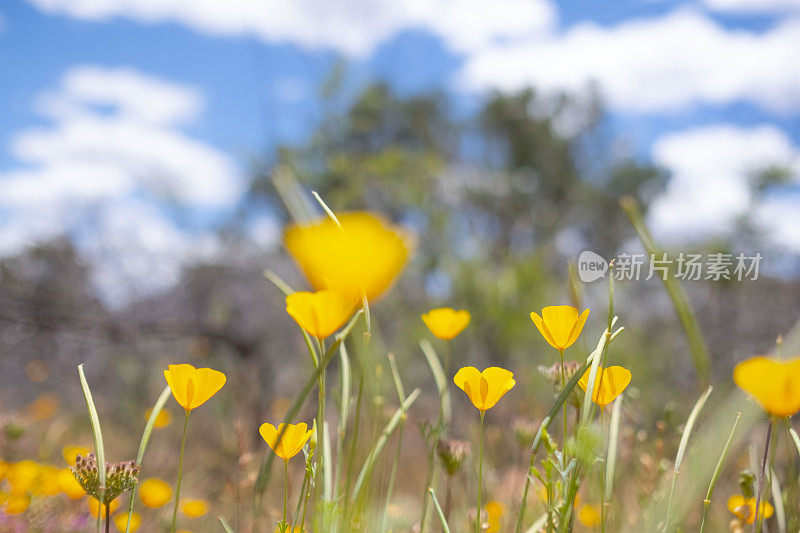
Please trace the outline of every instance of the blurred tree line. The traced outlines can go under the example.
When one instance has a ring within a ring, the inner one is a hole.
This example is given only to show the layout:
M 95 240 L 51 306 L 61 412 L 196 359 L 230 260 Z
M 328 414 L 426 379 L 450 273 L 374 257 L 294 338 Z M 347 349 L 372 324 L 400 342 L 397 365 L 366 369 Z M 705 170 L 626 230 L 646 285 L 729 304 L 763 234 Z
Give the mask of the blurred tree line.
M 618 155 L 603 107 L 597 95 L 545 97 L 530 89 L 511 94 L 488 94 L 475 112 L 458 112 L 450 98 L 440 93 L 400 97 L 384 84 L 370 85 L 351 98 L 342 97 L 335 80 L 324 87 L 322 97 L 331 104 L 306 144 L 278 147 L 255 166 L 248 191 L 220 234 L 226 250 L 215 261 L 186 267 L 179 283 L 167 292 L 146 296 L 118 309 L 107 308 L 90 283 L 90 268 L 67 237 L 34 246 L 23 254 L 0 260 L 0 381 L 4 387 L 25 382 L 25 366 L 32 360 L 48 360 L 54 375 L 67 375 L 63 388 L 75 397 L 74 364 L 88 362 L 90 375 L 123 375 L 124 384 L 104 383 L 120 398 L 147 404 L 153 391 L 137 385 L 152 378 L 151 361 L 213 359 L 247 383 L 254 417 L 261 419 L 267 400 L 294 390 L 300 370 L 283 362 L 296 361 L 304 349 L 294 327 L 283 311 L 283 298 L 262 276 L 263 267 L 271 267 L 300 289 L 304 283 L 279 246 L 260 250 L 248 236 L 248 224 L 255 216 L 273 216 L 282 224 L 290 219 L 272 180 L 277 167 L 293 173 L 305 189 L 317 191 L 336 210 L 371 209 L 415 230 L 418 240 L 414 258 L 395 289 L 373 309 L 387 346 L 406 359 L 419 358 L 417 340 L 426 335 L 418 314 L 434 306 L 447 305 L 471 310 L 473 323 L 457 344 L 455 363 L 500 364 L 510 360 L 529 362 L 529 377 L 537 365 L 552 363 L 528 318 L 529 312 L 553 303 L 596 304 L 583 345 L 593 345 L 605 322 L 605 285 L 600 281 L 586 289 L 568 284 L 567 263 L 585 248 L 609 258 L 636 237 L 618 204 L 620 195 L 634 196 L 644 211 L 669 178 L 663 170 L 632 157 Z M 693 284 L 690 292 L 714 356 L 720 357 L 764 351 L 775 335 L 794 324 L 798 287 L 795 281 L 765 280 L 757 284 Z M 678 325 L 658 283 L 633 282 L 618 289 L 618 310 L 630 331 L 619 344 L 622 354 L 616 357 L 644 377 L 692 373 Z M 417 365 L 419 379 L 428 379 L 423 365 Z

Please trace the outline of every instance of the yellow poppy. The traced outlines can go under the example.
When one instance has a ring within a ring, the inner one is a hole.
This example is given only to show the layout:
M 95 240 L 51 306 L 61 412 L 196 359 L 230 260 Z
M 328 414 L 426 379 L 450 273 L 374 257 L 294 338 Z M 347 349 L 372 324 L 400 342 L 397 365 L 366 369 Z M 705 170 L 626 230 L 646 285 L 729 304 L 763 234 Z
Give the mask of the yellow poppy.
M 59 471 L 56 479 L 59 490 L 73 500 L 77 500 L 81 498 L 85 495 L 85 491 L 78 481 L 75 478 L 70 468 L 64 468 Z
M 512 372 L 498 367 L 488 367 L 481 373 L 476 367 L 462 367 L 454 377 L 455 384 L 465 392 L 476 408 L 483 412 L 493 407 L 505 393 L 515 386 Z
M 287 528 L 285 533 L 304 533 L 304 530 L 299 526 L 290 527 L 292 526 L 288 527 Z M 274 533 L 280 533 L 280 528 L 276 527 Z
M 153 427 L 158 429 L 167 427 L 171 424 L 172 420 L 172 415 L 170 411 L 163 407 L 159 412 L 155 419 Z M 152 408 L 148 408 L 144 416 L 145 421 L 149 420 L 152 413 Z
M 78 455 L 86 456 L 90 451 L 88 448 L 81 446 L 75 446 L 71 445 L 63 448 L 62 455 L 67 463 L 74 466 Z
M 748 524 L 754 524 L 756 517 L 756 498 L 752 497 L 747 500 L 741 495 L 735 495 L 730 497 L 727 503 L 727 507 L 730 512 Z M 760 510 L 763 515 L 764 519 L 768 519 L 773 515 L 774 509 L 770 502 L 762 501 L 760 504 Z
M 584 504 L 579 507 L 577 514 L 578 521 L 587 528 L 593 528 L 599 526 L 601 522 L 601 515 L 599 510 L 599 506 L 595 505 Z
M 182 502 L 181 510 L 185 516 L 192 518 L 197 518 L 205 515 L 208 511 L 208 504 L 205 500 L 199 499 L 187 499 Z
M 37 482 L 32 493 L 37 496 L 53 496 L 59 493 L 60 490 L 57 479 L 59 469 L 51 465 L 39 465 L 38 470 Z
M 433 335 L 442 340 L 450 340 L 456 337 L 467 327 L 470 322 L 471 317 L 469 312 L 465 310 L 455 310 L 449 307 L 433 309 L 428 312 L 421 315 L 422 319 Z
M 405 265 L 412 247 L 410 235 L 406 231 L 390 225 L 380 217 L 366 212 L 351 212 L 337 215 L 341 228 L 328 216 L 308 225 L 291 225 L 284 233 L 284 244 L 315 290 L 334 289 L 360 302 L 363 294 L 371 301 L 380 297 L 393 283 Z
M 734 382 L 742 389 L 758 401 L 767 413 L 777 417 L 788 417 L 800 411 L 800 358 L 782 360 L 762 356 L 758 356 L 742 362 L 736 365 L 733 375 Z
M 149 478 L 141 483 L 139 493 L 142 503 L 149 508 L 157 508 L 161 507 L 171 500 L 172 496 L 172 489 L 169 484 L 162 480 L 157 478 Z
M 287 461 L 298 453 L 309 439 L 315 430 L 309 430 L 306 423 L 294 424 L 279 424 L 278 428 L 269 423 L 263 423 L 259 429 L 259 433 L 276 455 Z M 281 442 L 277 442 L 278 436 L 283 431 Z
M 125 532 L 127 527 L 128 521 L 128 513 L 122 513 L 113 517 L 113 522 L 117 530 L 123 533 Z M 136 532 L 139 528 L 141 524 L 141 517 L 137 512 L 133 512 L 130 517 L 130 526 L 129 530 L 131 533 Z
M 592 400 L 598 405 L 603 407 L 614 401 L 627 387 L 631 380 L 631 372 L 623 367 L 617 366 L 613 366 L 605 368 L 598 366 L 592 394 Z M 591 368 L 588 368 L 578 382 L 581 387 L 585 392 L 588 386 Z
M 499 502 L 495 501 L 491 501 L 486 504 L 485 508 L 488 516 L 488 526 L 487 533 L 497 533 L 500 531 L 501 523 L 501 519 L 505 511 L 504 506 Z
M 580 315 L 575 307 L 565 305 L 559 306 L 550 306 L 543 308 L 541 317 L 533 311 L 530 315 L 532 320 L 546 341 L 556 349 L 562 351 L 571 346 L 577 340 L 588 317 L 589 309 L 584 310 Z
M 303 329 L 311 335 L 323 339 L 332 334 L 345 324 L 352 315 L 357 301 L 341 293 L 333 290 L 322 290 L 315 292 L 298 291 L 286 296 L 286 311 Z
M 4 505 L 0 507 L 0 511 L 11 515 L 16 514 L 20 514 L 27 510 L 30 505 L 31 501 L 30 495 L 16 495 L 12 494 L 7 496 L 5 499 Z
M 7 477 L 10 487 L 10 493 L 14 495 L 23 495 L 33 490 L 38 482 L 40 472 L 38 464 L 30 460 L 24 460 L 16 463 L 12 463 L 8 469 Z
M 170 365 L 163 373 L 175 399 L 185 410 L 191 410 L 198 407 L 210 399 L 222 388 L 226 381 L 226 376 L 221 372 L 208 368 L 196 368 L 189 364 Z
M 89 508 L 91 516 L 97 519 L 98 511 L 100 507 L 99 501 L 95 498 L 89 498 Z M 109 507 L 108 505 L 110 515 L 116 512 L 120 505 L 119 499 L 115 499 L 111 501 Z M 102 515 L 104 518 L 106 509 L 106 504 L 102 504 Z

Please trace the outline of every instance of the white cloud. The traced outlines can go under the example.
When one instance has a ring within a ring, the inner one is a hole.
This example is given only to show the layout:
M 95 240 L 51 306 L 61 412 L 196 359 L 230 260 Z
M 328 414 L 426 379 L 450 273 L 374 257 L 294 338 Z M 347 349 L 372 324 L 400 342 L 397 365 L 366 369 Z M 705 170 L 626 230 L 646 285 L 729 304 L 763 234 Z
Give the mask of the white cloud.
M 484 46 L 495 40 L 518 38 L 550 28 L 555 21 L 555 10 L 549 0 L 497 0 L 493 2 L 477 0 L 346 0 L 331 2 L 316 0 L 202 0 L 27 0 L 45 12 L 99 21 L 122 17 L 145 23 L 176 22 L 208 34 L 223 36 L 252 35 L 266 42 L 288 42 L 312 49 L 331 48 L 356 56 L 366 55 L 382 42 L 402 31 L 417 28 L 426 29 L 439 36 L 454 50 L 462 52 Z
M 197 117 L 204 105 L 201 96 L 193 88 L 160 80 L 132 70 L 80 66 L 68 70 L 57 89 L 45 92 L 36 99 L 35 110 L 52 124 L 26 129 L 12 136 L 9 152 L 22 166 L 0 172 L 0 216 L 5 221 L 0 230 L 0 254 L 14 253 L 38 241 L 65 233 L 75 237 L 83 252 L 91 258 L 97 283 L 120 294 L 121 276 L 142 280 L 138 287 L 146 291 L 163 287 L 177 276 L 182 263 L 197 256 L 208 236 L 189 234 L 180 229 L 156 207 L 173 204 L 191 209 L 230 209 L 239 199 L 245 185 L 234 161 L 220 150 L 185 134 L 178 126 Z M 121 266 L 115 270 L 104 267 L 112 255 Z M 118 287 L 108 281 L 116 271 Z
M 712 10 L 750 14 L 755 13 L 779 13 L 787 11 L 796 11 L 800 10 L 800 0 L 703 0 L 703 3 Z
M 784 132 L 770 125 L 746 129 L 726 125 L 697 128 L 666 135 L 656 141 L 652 149 L 654 162 L 667 168 L 672 174 L 667 190 L 652 203 L 649 217 L 654 233 L 661 239 L 672 242 L 697 241 L 715 236 L 727 236 L 734 229 L 737 219 L 748 213 L 756 213 L 755 219 L 767 233 L 773 244 L 793 246 L 795 251 L 800 251 L 800 241 L 797 237 L 797 215 L 773 217 L 763 216 L 774 209 L 786 214 L 791 212 L 800 213 L 800 201 L 798 197 L 758 202 L 751 198 L 749 180 L 753 173 L 777 165 L 790 169 L 796 177 L 800 175 L 800 147 L 794 145 Z
M 680 9 L 662 18 L 629 20 L 609 29 L 590 22 L 575 25 L 562 35 L 524 39 L 507 45 L 497 45 L 481 50 L 468 60 L 461 75 L 461 84 L 468 88 L 495 88 L 510 90 L 532 85 L 548 90 L 582 90 L 589 82 L 597 82 L 612 109 L 633 112 L 664 113 L 699 103 L 723 104 L 735 101 L 750 101 L 773 111 L 800 109 L 800 64 L 797 60 L 797 52 L 800 48 L 800 19 L 786 20 L 763 34 L 727 29 L 706 16 L 690 10 Z

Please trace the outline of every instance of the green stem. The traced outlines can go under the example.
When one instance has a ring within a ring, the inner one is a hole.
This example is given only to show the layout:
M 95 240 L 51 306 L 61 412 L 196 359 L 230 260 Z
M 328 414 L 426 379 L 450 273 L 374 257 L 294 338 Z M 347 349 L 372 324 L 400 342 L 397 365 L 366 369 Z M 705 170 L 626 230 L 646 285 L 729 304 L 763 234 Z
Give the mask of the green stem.
M 739 412 L 732 428 L 714 472 L 708 488 L 706 496 L 703 502 L 704 504 L 703 518 L 702 519 L 699 533 L 703 533 L 707 519 L 713 493 L 715 486 L 720 474 L 729 450 L 731 446 L 736 429 L 742 414 L 743 413 Z
M 603 454 L 603 459 L 601 465 L 601 533 L 605 533 L 606 520 L 605 503 L 606 475 L 606 454 L 604 449 Z M 604 422 L 604 407 L 601 407 L 600 417 L 601 431 L 601 435 L 603 434 Z M 605 443 L 605 438 L 603 442 Z
M 484 429 L 484 423 L 485 411 L 480 411 L 480 436 L 479 461 L 478 484 L 477 496 L 476 515 L 476 533 L 481 533 L 481 510 L 482 488 L 483 451 Z
M 292 529 L 296 525 L 298 520 L 306 491 L 307 486 L 309 479 L 309 475 L 307 470 L 306 470 L 301 487 L 296 507 L 294 512 L 292 516 Z
M 756 533 L 760 533 L 763 525 L 763 513 L 760 508 L 762 506 L 761 502 L 763 487 L 763 481 L 768 455 L 771 440 L 773 423 L 770 421 L 766 435 L 764 453 L 760 470 L 758 484 L 755 509 L 756 515 L 756 524 L 755 529 Z
M 566 453 L 567 429 L 567 406 L 566 401 L 563 406 L 563 423 L 562 452 Z M 564 349 L 559 349 L 560 362 L 561 366 L 561 391 L 565 388 L 565 376 L 564 353 Z
M 286 527 L 287 509 L 288 484 L 288 460 L 285 460 L 284 477 L 284 490 L 283 513 L 283 523 Z
M 181 486 L 184 454 L 187 432 L 188 422 L 190 411 L 189 409 L 185 409 L 185 417 L 180 451 L 178 476 L 176 485 L 175 500 L 171 525 L 171 533 L 175 533 L 176 529 L 176 525 Z

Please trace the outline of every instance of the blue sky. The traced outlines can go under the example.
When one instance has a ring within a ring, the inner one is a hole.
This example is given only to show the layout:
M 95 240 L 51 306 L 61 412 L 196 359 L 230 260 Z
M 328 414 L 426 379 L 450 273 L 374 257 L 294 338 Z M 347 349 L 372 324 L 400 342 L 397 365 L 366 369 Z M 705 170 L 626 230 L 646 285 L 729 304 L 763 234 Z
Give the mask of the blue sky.
M 223 212 L 236 204 L 252 154 L 264 154 L 278 142 L 301 142 L 320 116 L 317 88 L 337 59 L 346 59 L 353 86 L 382 79 L 403 95 L 438 88 L 449 91 L 457 105 L 476 100 L 485 90 L 513 90 L 532 84 L 545 94 L 564 89 L 580 94 L 591 81 L 598 84 L 610 107 L 613 131 L 636 156 L 652 159 L 673 173 L 671 185 L 657 202 L 650 220 L 662 238 L 708 237 L 731 230 L 744 209 L 752 212 L 776 238 L 775 245 L 799 252 L 800 201 L 791 193 L 754 205 L 747 193 L 746 174 L 759 166 L 775 162 L 800 173 L 800 0 L 626 0 L 613 2 L 533 0 L 409 0 L 277 1 L 265 3 L 242 0 L 152 2 L 143 0 L 9 0 L 0 7 L 0 254 L 16 252 L 35 241 L 66 231 L 89 243 L 111 241 L 111 251 L 137 243 L 158 261 L 181 240 L 189 250 L 213 254 L 215 245 L 201 229 L 188 232 L 168 214 L 175 202 L 196 213 Z M 133 228 L 121 222 L 132 215 L 142 223 Z M 92 217 L 80 216 L 90 205 Z M 122 227 L 128 240 L 114 233 Z

